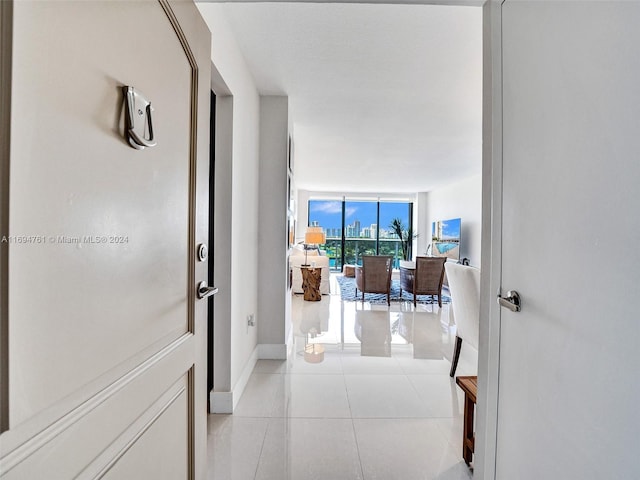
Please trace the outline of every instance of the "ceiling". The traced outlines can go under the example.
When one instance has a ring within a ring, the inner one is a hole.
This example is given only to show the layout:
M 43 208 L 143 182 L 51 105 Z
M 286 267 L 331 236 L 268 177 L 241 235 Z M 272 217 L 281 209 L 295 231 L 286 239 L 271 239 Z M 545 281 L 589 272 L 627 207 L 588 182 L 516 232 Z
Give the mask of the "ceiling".
M 475 6 L 403 5 L 326 3 L 238 3 L 208 4 L 203 16 L 224 14 L 230 24 L 260 93 L 267 95 L 288 95 L 293 126 L 293 144 L 296 187 L 304 189 L 327 192 L 411 193 L 431 190 L 481 172 L 482 68 L 482 8 Z

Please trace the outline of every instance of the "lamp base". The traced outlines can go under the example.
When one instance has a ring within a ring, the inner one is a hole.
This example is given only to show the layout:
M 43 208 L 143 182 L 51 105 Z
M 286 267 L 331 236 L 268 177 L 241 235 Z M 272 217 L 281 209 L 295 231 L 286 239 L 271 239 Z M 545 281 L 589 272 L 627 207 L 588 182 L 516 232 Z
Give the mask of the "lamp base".
M 311 363 L 321 363 L 324 359 L 324 354 L 325 350 L 323 344 L 311 343 L 305 346 L 304 353 L 304 361 Z

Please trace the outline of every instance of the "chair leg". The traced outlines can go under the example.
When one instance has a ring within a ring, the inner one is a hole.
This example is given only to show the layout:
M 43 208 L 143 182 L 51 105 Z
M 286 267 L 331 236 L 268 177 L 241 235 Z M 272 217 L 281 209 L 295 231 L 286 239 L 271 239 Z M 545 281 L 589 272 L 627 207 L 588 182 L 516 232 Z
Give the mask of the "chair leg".
M 442 308 L 442 295 L 440 295 L 442 294 L 438 295 L 438 303 L 440 308 Z
M 390 292 L 387 293 L 387 298 L 388 306 L 390 306 Z
M 462 343 L 462 339 L 456 335 L 456 339 L 454 349 L 451 368 L 450 373 L 450 377 L 454 377 L 458 362 Z

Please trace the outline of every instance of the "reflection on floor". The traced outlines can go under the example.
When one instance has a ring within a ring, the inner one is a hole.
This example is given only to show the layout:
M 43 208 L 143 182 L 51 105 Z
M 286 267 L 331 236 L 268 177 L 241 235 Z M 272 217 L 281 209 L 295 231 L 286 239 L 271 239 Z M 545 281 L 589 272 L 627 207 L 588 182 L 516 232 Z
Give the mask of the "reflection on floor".
M 462 411 L 464 395 L 448 375 L 456 329 L 450 325 L 449 305 L 419 305 L 415 311 L 411 302 L 393 303 L 391 307 L 358 302 L 341 302 L 336 281 L 332 277 L 331 296 L 324 295 L 321 302 L 304 302 L 301 295 L 293 297 L 293 327 L 295 355 L 287 361 L 258 361 L 234 415 L 209 415 L 209 480 L 305 480 L 309 479 L 346 480 L 424 480 L 429 479 L 454 480 L 471 478 L 471 473 L 462 460 Z M 475 375 L 477 370 L 477 352 L 463 345 L 456 375 Z

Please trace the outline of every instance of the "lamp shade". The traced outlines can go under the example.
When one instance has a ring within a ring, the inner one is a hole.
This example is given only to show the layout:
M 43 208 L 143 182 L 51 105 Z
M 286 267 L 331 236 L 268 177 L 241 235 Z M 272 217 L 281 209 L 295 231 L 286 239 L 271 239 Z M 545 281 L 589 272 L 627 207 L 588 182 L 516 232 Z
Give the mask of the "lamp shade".
M 305 244 L 324 244 L 326 240 L 326 236 L 321 227 L 317 226 L 311 226 L 307 228 L 305 235 Z

